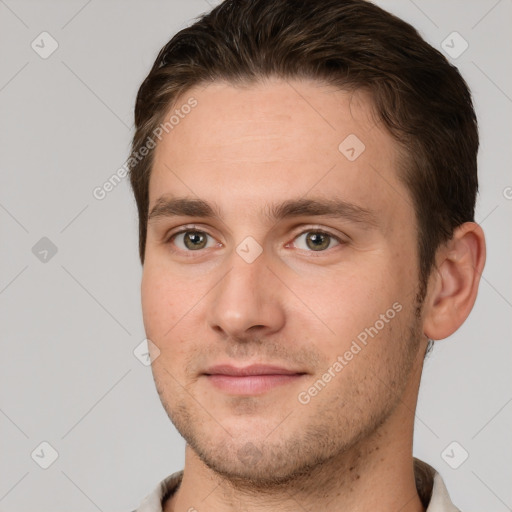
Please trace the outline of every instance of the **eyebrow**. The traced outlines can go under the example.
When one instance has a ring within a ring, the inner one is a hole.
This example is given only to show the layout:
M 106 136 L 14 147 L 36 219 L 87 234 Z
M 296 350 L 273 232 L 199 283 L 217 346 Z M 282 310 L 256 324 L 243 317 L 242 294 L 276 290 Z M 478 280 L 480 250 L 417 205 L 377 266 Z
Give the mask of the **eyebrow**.
M 377 212 L 343 200 L 333 199 L 307 199 L 288 200 L 278 204 L 267 206 L 266 216 L 272 223 L 283 219 L 304 216 L 320 216 L 332 218 L 341 218 L 356 223 L 366 224 L 375 227 L 379 225 Z M 216 205 L 197 198 L 179 198 L 162 196 L 156 202 L 148 215 L 148 222 L 158 218 L 181 216 L 209 218 L 222 218 L 220 210 Z

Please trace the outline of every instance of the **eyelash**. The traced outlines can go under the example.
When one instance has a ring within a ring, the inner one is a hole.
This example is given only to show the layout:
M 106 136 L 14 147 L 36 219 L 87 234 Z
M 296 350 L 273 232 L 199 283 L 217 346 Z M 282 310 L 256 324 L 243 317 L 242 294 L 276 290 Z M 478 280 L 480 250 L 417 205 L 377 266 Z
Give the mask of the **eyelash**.
M 304 234 L 313 233 L 322 234 L 327 236 L 331 239 L 335 241 L 340 245 L 347 243 L 339 237 L 327 231 L 317 228 L 309 228 L 298 233 L 293 237 L 292 241 L 286 244 L 287 246 Z M 195 226 L 188 226 L 174 233 L 167 238 L 165 243 L 171 246 L 174 239 L 180 235 L 189 232 L 198 232 L 214 239 L 214 237 L 204 230 L 200 229 Z M 171 249 L 175 252 L 179 252 L 192 255 L 196 252 L 200 253 L 205 249 L 199 249 L 195 251 L 191 250 Z M 324 253 L 333 248 L 329 247 L 322 251 L 318 251 L 302 249 L 298 249 L 310 253 Z M 337 248 L 337 245 L 333 246 Z

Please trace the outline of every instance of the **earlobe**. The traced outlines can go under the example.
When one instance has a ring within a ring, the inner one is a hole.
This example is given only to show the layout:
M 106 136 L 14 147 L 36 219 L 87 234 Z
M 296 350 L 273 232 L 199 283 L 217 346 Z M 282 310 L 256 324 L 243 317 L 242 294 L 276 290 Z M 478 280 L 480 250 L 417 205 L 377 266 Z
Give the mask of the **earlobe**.
M 453 236 L 448 242 L 438 249 L 436 257 L 436 267 L 433 271 L 429 281 L 429 291 L 426 298 L 424 312 L 425 312 L 423 328 L 426 336 L 435 340 L 443 339 L 452 334 L 463 324 L 472 309 L 475 302 L 481 275 L 485 262 L 485 238 L 482 228 L 474 222 L 467 222 L 455 229 Z

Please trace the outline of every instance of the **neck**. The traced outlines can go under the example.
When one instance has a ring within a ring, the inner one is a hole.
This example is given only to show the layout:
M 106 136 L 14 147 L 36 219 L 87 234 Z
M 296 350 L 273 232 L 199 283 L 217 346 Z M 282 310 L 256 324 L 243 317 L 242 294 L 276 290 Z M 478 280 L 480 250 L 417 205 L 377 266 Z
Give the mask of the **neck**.
M 190 446 L 186 448 L 185 465 L 182 483 L 177 492 L 164 504 L 164 512 L 191 512 L 203 510 L 214 512 L 232 512 L 236 511 L 259 512 L 284 512 L 302 510 L 324 510 L 350 512 L 369 510 L 376 512 L 386 512 L 399 510 L 403 512 L 425 512 L 416 489 L 412 451 L 412 442 L 417 392 L 416 388 L 407 390 L 398 406 L 382 425 L 368 436 L 353 445 L 349 451 L 336 455 L 316 467 L 308 469 L 307 473 L 279 486 L 265 487 L 247 483 L 230 481 L 213 471 L 202 462 Z

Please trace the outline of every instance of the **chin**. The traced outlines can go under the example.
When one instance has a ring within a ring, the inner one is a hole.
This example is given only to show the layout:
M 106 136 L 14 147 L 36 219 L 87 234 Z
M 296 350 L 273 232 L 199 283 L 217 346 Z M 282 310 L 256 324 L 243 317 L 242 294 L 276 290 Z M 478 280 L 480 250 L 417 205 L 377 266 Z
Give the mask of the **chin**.
M 269 446 L 259 447 L 249 442 L 237 448 L 233 447 L 221 447 L 205 452 L 191 446 L 201 461 L 213 471 L 237 487 L 258 490 L 285 487 L 301 478 L 310 475 L 313 468 L 325 462 L 325 458 L 319 458 L 315 461 L 300 460 L 295 457 L 280 450 L 276 453 L 275 447 Z

